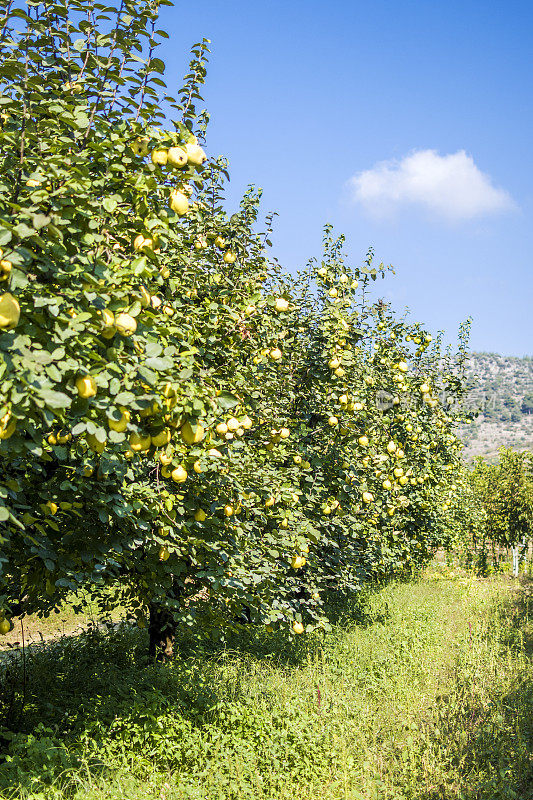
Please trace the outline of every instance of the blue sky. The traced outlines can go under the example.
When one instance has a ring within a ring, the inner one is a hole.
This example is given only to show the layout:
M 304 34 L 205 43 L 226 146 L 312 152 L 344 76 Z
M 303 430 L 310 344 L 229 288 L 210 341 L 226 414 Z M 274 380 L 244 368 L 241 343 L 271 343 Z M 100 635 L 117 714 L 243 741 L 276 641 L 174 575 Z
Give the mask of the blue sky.
M 533 161 L 531 157 L 533 5 L 516 0 L 446 0 L 375 0 L 371 3 L 354 0 L 257 2 L 206 0 L 163 10 L 161 25 L 172 37 L 159 50 L 167 65 L 166 80 L 170 88 L 178 84 L 185 70 L 189 45 L 205 36 L 213 40 L 205 99 L 211 118 L 207 150 L 210 155 L 224 154 L 230 161 L 230 203 L 236 203 L 248 183 L 263 187 L 263 211 L 278 211 L 273 252 L 290 271 L 321 253 L 322 225 L 328 221 L 347 236 L 350 257 L 359 264 L 370 245 L 374 247 L 377 259 L 394 265 L 397 275 L 389 277 L 380 292 L 400 311 L 409 306 L 412 318 L 423 322 L 432 330 L 444 329 L 452 339 L 461 319 L 473 316 L 471 348 L 516 355 L 533 354 L 532 330 L 533 308 Z

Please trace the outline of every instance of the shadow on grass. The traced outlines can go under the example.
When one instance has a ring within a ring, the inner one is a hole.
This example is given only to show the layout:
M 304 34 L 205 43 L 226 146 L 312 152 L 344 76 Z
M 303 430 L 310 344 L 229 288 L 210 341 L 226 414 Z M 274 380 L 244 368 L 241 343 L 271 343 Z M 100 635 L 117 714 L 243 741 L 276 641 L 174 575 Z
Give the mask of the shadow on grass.
M 509 635 L 505 643 L 512 649 L 516 649 L 523 652 L 529 658 L 533 658 L 533 578 L 526 576 L 521 576 L 519 580 L 519 588 L 516 589 L 513 601 L 509 608 L 510 620 L 511 621 Z
M 420 795 L 421 800 L 533 800 L 533 627 L 531 613 L 533 609 L 533 580 L 527 578 L 522 580 L 500 612 L 504 620 L 503 633 L 499 642 L 501 657 L 489 685 L 486 674 L 484 687 L 475 670 L 462 676 L 448 696 L 444 697 L 434 711 L 434 719 L 427 729 L 427 745 L 435 759 L 452 766 L 450 784 Z M 509 691 L 509 679 L 506 674 L 507 654 L 517 659 L 520 666 L 513 678 L 514 684 Z
M 269 633 L 263 626 L 245 625 L 221 637 L 219 629 L 195 634 L 186 629 L 177 633 L 174 660 L 161 666 L 149 663 L 147 657 L 147 632 L 125 623 L 105 631 L 95 627 L 80 635 L 67 636 L 49 644 L 27 648 L 24 665 L 20 653 L 13 653 L 0 663 L 0 746 L 10 759 L 0 761 L 0 795 L 5 796 L 29 789 L 35 780 L 45 784 L 57 782 L 58 776 L 72 774 L 83 765 L 94 777 L 107 769 L 98 759 L 98 747 L 94 747 L 95 759 L 85 753 L 83 743 L 101 743 L 104 751 L 110 742 L 128 743 L 131 730 L 142 729 L 146 747 L 157 734 L 163 720 L 174 729 L 176 738 L 184 739 L 215 720 L 218 726 L 228 706 L 245 708 L 250 704 L 248 680 L 249 670 L 299 666 L 323 648 L 324 635 L 318 632 L 302 637 L 287 636 L 287 629 Z M 331 598 L 328 610 L 335 623 L 366 626 L 386 619 L 388 611 L 368 593 L 350 602 L 344 597 Z M 131 746 L 136 751 L 140 744 L 136 740 Z
M 528 800 L 533 800 L 533 680 L 527 680 L 520 683 L 513 691 L 496 698 L 492 708 L 466 703 L 445 723 L 441 717 L 439 724 L 438 735 L 428 736 L 432 753 L 440 756 L 441 762 L 449 765 L 450 779 L 437 789 L 424 792 L 416 796 L 423 800 Z

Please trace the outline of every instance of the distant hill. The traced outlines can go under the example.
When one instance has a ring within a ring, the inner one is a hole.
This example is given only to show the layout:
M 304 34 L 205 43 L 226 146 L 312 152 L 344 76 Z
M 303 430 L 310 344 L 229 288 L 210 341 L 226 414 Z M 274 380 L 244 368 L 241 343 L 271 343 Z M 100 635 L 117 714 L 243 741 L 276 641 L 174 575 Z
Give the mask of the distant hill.
M 465 443 L 464 458 L 470 460 L 479 454 L 490 459 L 496 457 L 498 448 L 503 445 L 519 449 L 533 449 L 533 357 L 506 357 L 493 353 L 472 353 L 469 361 L 468 374 L 471 387 L 466 402 L 467 409 L 479 409 L 479 415 L 471 424 L 462 428 L 461 437 Z

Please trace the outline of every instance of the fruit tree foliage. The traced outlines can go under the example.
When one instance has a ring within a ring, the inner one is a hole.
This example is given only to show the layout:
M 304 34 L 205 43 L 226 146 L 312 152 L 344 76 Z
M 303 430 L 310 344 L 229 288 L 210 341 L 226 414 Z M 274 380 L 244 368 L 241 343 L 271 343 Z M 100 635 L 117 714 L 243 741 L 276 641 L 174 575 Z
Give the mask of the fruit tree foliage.
M 458 360 L 419 325 L 400 319 L 371 289 L 386 270 L 374 266 L 371 252 L 361 267 L 346 264 L 342 241 L 325 228 L 323 258 L 291 277 L 269 258 L 270 219 L 259 233 L 259 192 L 249 188 L 234 214 L 225 208 L 226 161 L 206 154 L 207 113 L 196 111 L 206 70 L 207 41 L 193 46 L 190 67 L 177 97 L 169 96 L 155 48 L 165 33 L 157 29 L 158 5 L 139 1 L 112 6 L 87 2 L 29 3 L 22 8 L 1 0 L 0 104 L 2 169 L 0 203 L 0 457 L 4 466 L 0 491 L 1 561 L 0 600 L 6 619 L 22 611 L 48 612 L 79 587 L 106 588 L 106 601 L 127 604 L 142 624 L 148 606 L 165 608 L 181 623 L 231 627 L 244 609 L 253 621 L 290 627 L 294 633 L 327 624 L 323 602 L 329 591 L 353 593 L 366 583 L 413 569 L 449 540 L 460 446 L 454 432 L 462 386 L 456 370 L 466 356 L 467 325 L 461 331 Z

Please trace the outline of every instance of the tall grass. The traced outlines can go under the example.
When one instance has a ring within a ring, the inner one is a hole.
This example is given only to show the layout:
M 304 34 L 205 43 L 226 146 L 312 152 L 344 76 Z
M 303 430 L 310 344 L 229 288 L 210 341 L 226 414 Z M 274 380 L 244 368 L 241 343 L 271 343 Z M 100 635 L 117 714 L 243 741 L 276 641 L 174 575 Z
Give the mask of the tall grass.
M 142 633 L 125 628 L 104 636 L 100 632 L 63 642 L 31 659 L 23 728 L 9 739 L 9 758 L 0 768 L 0 782 L 5 797 L 54 797 L 180 800 L 289 800 L 504 800 L 533 798 L 533 631 L 528 583 L 517 591 L 507 579 L 479 580 L 467 576 L 386 587 L 354 613 L 342 612 L 332 634 L 290 640 L 285 634 L 247 630 L 223 646 L 212 640 L 193 641 L 183 635 L 177 660 L 163 667 L 145 666 Z

